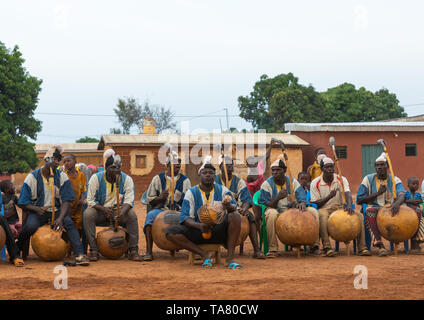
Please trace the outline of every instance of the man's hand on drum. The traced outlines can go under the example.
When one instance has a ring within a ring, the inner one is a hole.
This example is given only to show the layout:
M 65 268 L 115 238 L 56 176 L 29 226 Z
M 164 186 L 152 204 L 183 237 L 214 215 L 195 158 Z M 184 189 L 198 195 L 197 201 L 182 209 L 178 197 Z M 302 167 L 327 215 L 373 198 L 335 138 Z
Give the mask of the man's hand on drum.
M 400 205 L 401 204 L 396 202 L 398 201 L 395 201 L 390 207 L 390 209 L 392 213 L 392 215 L 397 215 L 399 211 Z
M 222 205 L 223 209 L 229 211 L 227 212 L 232 212 L 236 210 L 237 209 L 235 205 L 230 202 L 224 201 L 222 201 Z
M 55 218 L 54 225 L 54 230 L 59 231 L 61 231 L 63 228 L 63 221 L 64 217 L 63 216 L 59 216 L 56 220 Z
M 307 206 L 306 207 L 306 203 L 304 202 L 299 202 L 301 203 L 297 203 L 296 208 L 302 211 L 305 211 Z
M 355 212 L 352 207 L 353 206 L 349 206 L 346 202 L 343 206 L 345 211 L 346 210 L 348 213 L 348 214 L 352 215 L 356 213 Z

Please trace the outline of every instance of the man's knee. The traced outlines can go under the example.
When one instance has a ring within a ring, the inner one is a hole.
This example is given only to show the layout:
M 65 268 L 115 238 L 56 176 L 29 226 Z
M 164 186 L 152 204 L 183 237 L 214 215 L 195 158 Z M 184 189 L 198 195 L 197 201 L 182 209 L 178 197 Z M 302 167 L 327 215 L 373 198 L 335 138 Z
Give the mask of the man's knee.
M 237 210 L 236 211 L 230 212 L 228 215 L 228 221 L 230 224 L 233 223 L 241 223 L 241 216 Z
M 88 208 L 84 211 L 83 215 L 83 219 L 84 223 L 89 222 L 87 223 L 94 222 L 95 222 L 97 215 L 97 210 L 93 208 Z

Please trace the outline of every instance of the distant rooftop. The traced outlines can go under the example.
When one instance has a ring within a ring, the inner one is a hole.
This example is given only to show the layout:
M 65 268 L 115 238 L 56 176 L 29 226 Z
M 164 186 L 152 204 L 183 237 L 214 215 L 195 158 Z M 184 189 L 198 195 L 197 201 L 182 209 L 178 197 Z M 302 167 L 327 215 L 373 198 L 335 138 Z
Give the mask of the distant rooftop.
M 395 121 L 391 121 L 381 122 L 355 122 L 333 123 L 289 123 L 285 124 L 285 130 L 297 132 L 297 131 L 308 132 L 344 132 L 349 131 L 368 132 L 372 131 L 376 132 L 387 131 L 414 131 L 424 131 L 424 121 L 410 121 L 412 122 L 404 121 Z
M 134 135 L 112 134 L 103 135 L 98 145 L 98 150 L 103 150 L 105 145 L 118 146 L 148 145 L 151 146 L 155 145 L 159 146 L 165 143 L 173 143 L 194 145 L 197 144 L 204 144 L 208 145 L 213 144 L 226 144 L 249 143 L 256 144 L 265 142 L 269 144 L 272 138 L 281 139 L 285 145 L 292 146 L 307 146 L 310 144 L 295 135 L 284 133 L 268 133 L 265 135 L 258 133 L 205 133 L 207 134 L 188 135 L 172 134 L 168 135 L 162 134 L 140 134 Z
M 60 144 L 63 148 L 64 149 L 64 153 L 74 153 L 95 152 L 99 152 L 97 148 L 99 143 L 95 142 L 97 143 L 64 143 Z M 47 150 L 52 144 L 37 144 L 36 143 L 35 148 L 36 153 L 43 153 L 47 152 Z

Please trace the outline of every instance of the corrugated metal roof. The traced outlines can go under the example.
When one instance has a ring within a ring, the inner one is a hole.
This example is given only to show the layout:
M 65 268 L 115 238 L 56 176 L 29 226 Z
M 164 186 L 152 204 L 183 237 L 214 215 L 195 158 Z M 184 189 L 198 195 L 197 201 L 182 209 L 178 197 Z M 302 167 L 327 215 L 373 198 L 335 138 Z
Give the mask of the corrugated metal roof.
M 316 132 L 331 132 L 340 131 L 338 132 L 355 131 L 363 132 L 372 131 L 377 132 L 390 131 L 394 131 L 398 132 L 403 131 L 424 131 L 424 122 L 420 121 L 409 122 L 395 121 L 390 121 L 386 122 L 355 122 L 333 123 L 289 123 L 285 124 L 285 129 L 289 131 Z
M 64 149 L 64 153 L 75 153 L 92 152 L 101 153 L 98 149 L 98 143 L 62 143 L 64 144 L 60 144 Z M 37 144 L 36 143 L 35 148 L 36 153 L 43 153 L 47 152 L 47 149 L 53 144 Z
M 209 134 L 188 135 L 170 134 L 172 135 L 158 134 L 143 134 L 135 135 L 111 134 L 103 135 L 98 146 L 99 150 L 103 150 L 105 145 L 115 146 L 140 145 L 161 145 L 165 143 L 188 144 L 192 145 L 197 144 L 235 144 L 252 143 L 250 144 L 265 143 L 270 144 L 271 138 L 276 138 L 282 140 L 285 145 L 292 146 L 307 146 L 310 144 L 297 136 L 285 133 L 269 133 L 265 134 L 257 133 L 207 133 Z

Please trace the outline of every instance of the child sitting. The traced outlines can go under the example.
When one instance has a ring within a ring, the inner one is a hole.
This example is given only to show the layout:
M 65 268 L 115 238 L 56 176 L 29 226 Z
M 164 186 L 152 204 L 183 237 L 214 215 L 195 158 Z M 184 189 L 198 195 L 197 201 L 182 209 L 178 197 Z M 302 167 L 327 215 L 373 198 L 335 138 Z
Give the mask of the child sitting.
M 9 180 L 5 180 L 0 183 L 0 189 L 3 194 L 4 216 L 6 218 L 14 237 L 17 238 L 19 233 L 22 229 L 22 225 L 19 221 L 19 217 L 17 212 L 16 207 L 18 200 L 14 184 Z
M 419 188 L 419 182 L 418 178 L 414 177 L 410 177 L 408 180 L 408 188 L 409 190 L 405 192 L 405 202 L 408 206 L 416 211 L 419 221 L 419 227 L 416 233 L 411 239 L 411 251 L 421 252 L 420 243 L 424 242 L 424 222 L 422 218 L 422 209 L 420 205 L 423 201 L 421 194 L 417 191 Z

